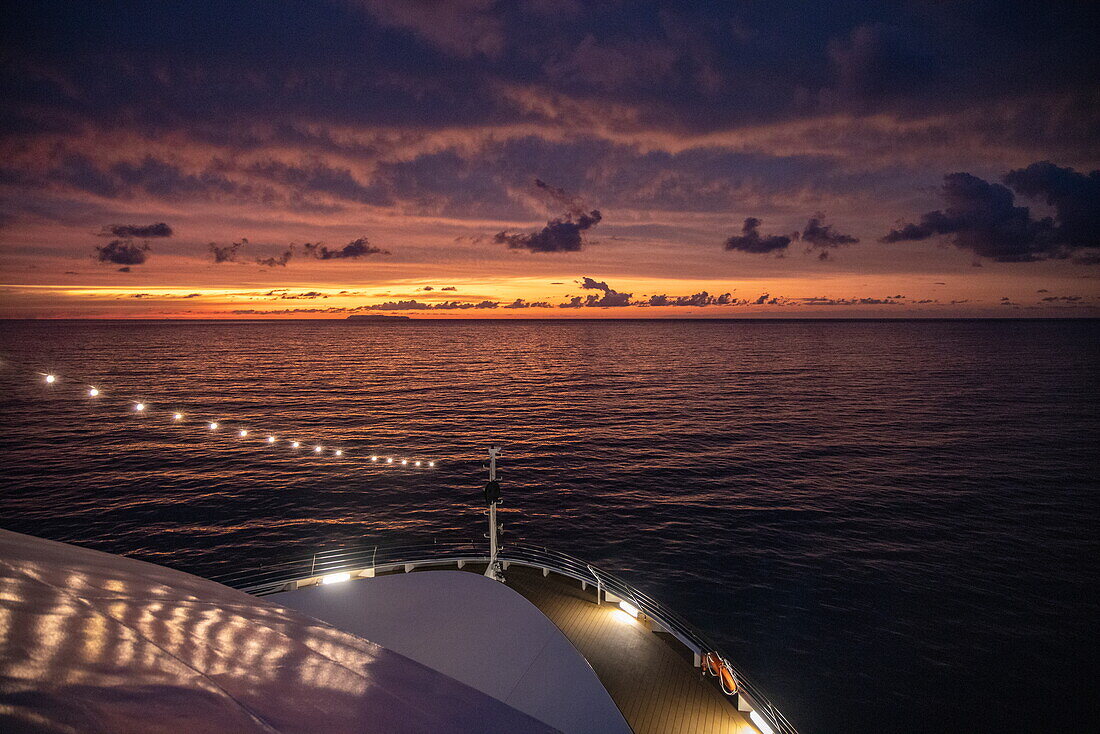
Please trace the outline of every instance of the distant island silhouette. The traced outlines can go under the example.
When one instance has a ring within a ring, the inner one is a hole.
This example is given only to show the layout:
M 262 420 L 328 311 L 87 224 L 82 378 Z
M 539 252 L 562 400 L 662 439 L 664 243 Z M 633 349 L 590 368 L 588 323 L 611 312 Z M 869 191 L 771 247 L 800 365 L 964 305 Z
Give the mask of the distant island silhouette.
M 409 316 L 393 315 L 371 314 L 354 314 L 347 317 L 347 320 L 357 322 L 375 322 L 388 321 L 411 320 Z

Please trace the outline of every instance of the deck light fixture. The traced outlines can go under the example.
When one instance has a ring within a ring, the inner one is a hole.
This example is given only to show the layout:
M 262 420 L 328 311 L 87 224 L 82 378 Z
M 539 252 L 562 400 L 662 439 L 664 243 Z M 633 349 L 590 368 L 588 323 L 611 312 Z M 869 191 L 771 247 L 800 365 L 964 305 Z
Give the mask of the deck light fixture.
M 325 585 L 345 582 L 351 579 L 351 573 L 343 572 L 345 573 L 338 573 L 322 576 L 321 580 L 321 584 Z
M 48 385 L 72 383 L 82 390 L 88 398 L 99 398 L 104 396 L 104 390 L 78 377 L 67 377 L 54 374 L 30 370 L 25 371 L 32 379 L 36 376 Z M 171 421 L 181 424 L 188 419 L 185 413 L 163 410 L 139 400 L 115 394 L 123 404 L 129 403 L 133 412 L 145 415 L 161 416 L 162 411 L 166 416 L 171 415 Z M 436 468 L 436 461 L 432 460 L 375 455 L 370 455 L 369 459 L 373 464 L 384 460 L 387 465 L 397 464 L 403 467 L 428 468 Z M 217 431 L 223 427 L 243 439 L 252 435 L 252 430 L 232 427 L 237 423 L 231 418 L 230 426 L 223 426 L 217 421 L 204 421 L 199 417 L 193 417 L 196 423 L 204 423 L 209 431 Z M 321 456 L 330 455 L 337 457 L 346 457 L 345 450 L 327 447 L 322 444 L 312 445 L 314 454 Z M 256 439 L 264 438 L 269 445 L 275 445 L 281 440 L 273 435 L 258 434 Z M 292 449 L 309 448 L 306 444 L 296 441 L 286 440 Z M 363 456 L 358 459 L 351 457 L 353 461 L 366 461 L 367 457 Z
M 633 617 L 638 618 L 640 614 L 640 610 L 633 604 L 625 600 L 620 600 L 618 604 L 621 610 Z
M 761 734 L 774 734 L 774 731 L 757 711 L 753 710 L 749 712 L 749 717 L 759 730 L 760 730 Z

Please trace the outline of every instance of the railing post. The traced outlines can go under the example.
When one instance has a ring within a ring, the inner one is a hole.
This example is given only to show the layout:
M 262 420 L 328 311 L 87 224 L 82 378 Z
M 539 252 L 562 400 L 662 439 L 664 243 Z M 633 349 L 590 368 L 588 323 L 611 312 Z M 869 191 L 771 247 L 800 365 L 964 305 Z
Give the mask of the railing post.
M 484 575 L 499 581 L 505 581 L 498 563 L 498 535 L 499 527 L 497 521 L 497 504 L 500 498 L 500 489 L 496 474 L 496 461 L 501 449 L 495 446 L 489 448 L 489 481 L 486 487 L 486 500 L 488 504 L 490 552 L 490 559 Z

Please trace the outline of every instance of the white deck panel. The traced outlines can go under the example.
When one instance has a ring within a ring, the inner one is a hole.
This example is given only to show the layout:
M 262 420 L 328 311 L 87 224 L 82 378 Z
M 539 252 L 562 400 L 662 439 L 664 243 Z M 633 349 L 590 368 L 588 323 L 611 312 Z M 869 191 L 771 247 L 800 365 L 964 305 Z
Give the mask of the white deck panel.
M 474 573 L 440 570 L 381 576 L 275 594 L 266 598 L 324 621 L 340 629 L 375 642 L 471 686 L 567 734 L 630 734 L 631 729 L 589 664 L 564 635 L 537 607 L 503 584 Z
M 83 734 L 238 734 L 449 733 L 550 734 L 552 728 L 484 693 L 380 645 L 291 610 L 204 579 L 146 563 L 0 530 L 0 731 L 15 734 L 25 732 L 79 732 Z

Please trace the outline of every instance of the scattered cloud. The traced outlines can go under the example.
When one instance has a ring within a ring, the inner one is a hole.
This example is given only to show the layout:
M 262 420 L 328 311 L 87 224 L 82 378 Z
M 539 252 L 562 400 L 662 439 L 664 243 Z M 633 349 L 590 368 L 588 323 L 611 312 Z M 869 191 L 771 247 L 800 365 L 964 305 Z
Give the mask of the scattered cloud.
M 119 238 L 134 238 L 143 239 L 172 237 L 173 229 L 167 224 L 162 222 L 148 225 L 132 225 L 114 224 L 104 226 L 101 236 L 109 236 Z
M 600 296 L 593 294 L 586 297 L 584 305 L 588 307 L 622 307 L 631 305 L 632 294 L 618 292 L 610 288 L 606 282 L 598 282 L 588 277 L 583 277 L 580 285 L 582 289 L 599 291 L 604 295 Z
M 243 238 L 226 246 L 222 246 L 212 242 L 207 245 L 215 264 L 231 262 L 241 262 L 238 258 L 238 250 L 243 246 L 248 244 L 247 238 Z
M 801 241 L 806 243 L 812 248 L 835 248 L 840 246 L 858 243 L 859 239 L 853 236 L 835 231 L 832 226 L 824 223 L 825 214 L 818 213 L 809 219 L 800 235 Z
M 792 241 L 792 237 L 784 235 L 767 235 L 763 236 L 758 232 L 762 221 L 755 217 L 749 217 L 744 220 L 741 234 L 730 236 L 723 245 L 726 250 L 733 250 L 757 254 L 763 254 L 786 250 Z
M 355 259 L 375 254 L 384 255 L 390 255 L 389 251 L 371 245 L 366 237 L 361 237 L 350 242 L 338 249 L 331 249 L 320 243 L 304 243 L 303 248 L 308 256 L 320 260 L 345 259 Z
M 131 239 L 116 239 L 111 241 L 106 245 L 96 247 L 96 258 L 99 262 L 103 262 L 129 266 L 142 264 L 146 262 L 150 248 L 148 244 L 137 245 Z
M 521 298 L 517 298 L 512 302 L 503 306 L 503 308 L 508 309 L 544 308 L 551 308 L 551 303 L 538 301 L 534 302 L 529 302 Z
M 493 241 L 499 244 L 505 244 L 511 249 L 526 249 L 532 252 L 571 252 L 580 251 L 584 244 L 583 233 L 598 224 L 602 219 L 602 213 L 597 209 L 589 210 L 578 200 L 568 195 L 564 190 L 551 186 L 536 178 L 535 183 L 537 188 L 546 193 L 553 202 L 563 206 L 566 210 L 564 214 L 547 222 L 546 226 L 534 233 L 512 233 L 502 231 L 493 236 Z

